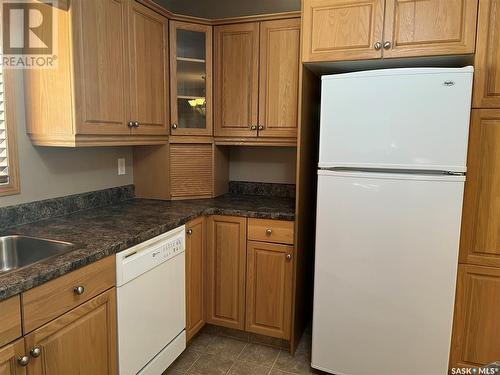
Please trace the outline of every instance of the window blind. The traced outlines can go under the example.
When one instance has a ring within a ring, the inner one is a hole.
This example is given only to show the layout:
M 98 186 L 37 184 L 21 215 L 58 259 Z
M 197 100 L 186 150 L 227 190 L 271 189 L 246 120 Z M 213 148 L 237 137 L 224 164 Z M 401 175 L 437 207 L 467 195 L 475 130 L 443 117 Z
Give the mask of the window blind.
M 0 66 L 0 185 L 3 184 L 9 183 L 9 171 L 8 150 L 7 129 L 5 109 L 4 75 L 2 70 Z

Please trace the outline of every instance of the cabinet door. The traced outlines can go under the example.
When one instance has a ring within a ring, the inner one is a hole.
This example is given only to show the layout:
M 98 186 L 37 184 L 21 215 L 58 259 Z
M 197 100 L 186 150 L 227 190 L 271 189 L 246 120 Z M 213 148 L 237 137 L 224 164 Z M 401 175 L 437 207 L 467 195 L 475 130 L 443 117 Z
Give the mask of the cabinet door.
M 208 220 L 207 263 L 207 323 L 243 330 L 245 326 L 245 276 L 246 254 L 246 218 L 226 216 L 210 216 Z
M 497 361 L 500 357 L 500 340 L 498 334 L 500 330 L 500 320 L 497 315 L 500 310 L 500 269 L 466 265 L 460 265 L 457 287 L 455 313 L 450 367 L 469 367 L 485 365 Z
M 390 46 L 384 46 L 383 58 L 392 57 L 421 56 L 474 53 L 475 45 L 477 6 L 478 0 L 386 0 L 386 6 L 384 36 L 384 42 L 389 42 Z
M 468 156 L 468 168 L 463 211 L 460 251 L 461 262 L 500 267 L 500 135 L 500 110 L 473 110 L 470 133 Z
M 24 339 L 20 339 L 12 343 L 4 346 L 0 348 L 0 374 L 5 375 L 26 375 L 26 367 L 22 366 L 18 363 L 18 359 L 26 355 Z
M 133 127 L 133 133 L 147 135 L 168 134 L 168 117 L 169 111 L 168 88 L 168 60 L 167 55 L 168 47 L 168 20 L 164 17 L 135 1 L 131 1 L 130 24 L 131 98 L 131 120 L 138 122 L 138 127 Z
M 212 135 L 212 26 L 193 24 L 175 21 L 171 21 L 170 26 L 170 59 L 171 125 L 171 135 Z
M 302 7 L 303 31 L 303 54 L 302 58 L 304 62 L 350 60 L 382 58 L 381 43 L 379 47 L 374 44 L 382 42 L 384 10 L 384 0 L 303 0 Z
M 259 97 L 259 136 L 270 137 L 296 137 L 298 124 L 298 101 L 299 79 L 300 49 L 300 19 L 283 20 L 262 22 L 260 26 L 260 74 Z
M 200 217 L 186 224 L 186 311 L 186 324 L 187 340 L 189 340 L 204 326 L 205 322 L 204 295 L 205 264 L 206 261 L 205 248 L 206 229 L 204 217 Z
M 293 246 L 274 244 L 264 242 L 248 241 L 247 253 L 246 324 L 247 331 L 288 340 L 290 338 L 292 302 Z
M 479 5 L 478 30 L 475 60 L 475 74 L 474 87 L 473 106 L 477 108 L 500 108 L 500 48 L 497 47 L 500 45 L 500 0 L 480 0 Z
M 257 136 L 258 109 L 258 84 L 259 56 L 259 23 L 245 23 L 233 25 L 215 26 L 215 136 Z
M 83 304 L 73 310 L 41 327 L 25 337 L 27 351 L 37 347 L 41 349 L 41 355 L 36 358 L 31 358 L 28 368 L 28 375 L 66 375 L 75 374 L 116 375 L 116 304 L 115 287 L 106 292 Z
M 130 134 L 130 130 L 127 125 L 129 113 L 129 83 L 128 28 L 128 0 L 77 0 L 72 2 L 73 42 L 74 64 L 75 115 L 76 129 L 77 134 Z

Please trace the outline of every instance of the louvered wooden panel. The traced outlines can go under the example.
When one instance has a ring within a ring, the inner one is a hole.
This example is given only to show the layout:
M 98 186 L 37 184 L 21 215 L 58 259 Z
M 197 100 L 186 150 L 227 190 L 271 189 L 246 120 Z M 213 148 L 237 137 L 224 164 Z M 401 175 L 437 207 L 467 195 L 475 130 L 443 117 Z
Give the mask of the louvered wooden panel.
M 172 199 L 179 198 L 211 197 L 213 193 L 213 173 L 212 150 L 212 144 L 172 144 L 170 148 L 171 191 L 171 195 Z

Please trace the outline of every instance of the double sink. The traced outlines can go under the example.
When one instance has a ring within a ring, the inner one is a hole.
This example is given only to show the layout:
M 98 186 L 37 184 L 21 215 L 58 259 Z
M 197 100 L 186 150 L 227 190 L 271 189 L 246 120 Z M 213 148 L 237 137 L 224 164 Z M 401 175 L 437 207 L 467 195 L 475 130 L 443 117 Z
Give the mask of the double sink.
M 75 248 L 76 245 L 72 243 L 53 240 L 19 235 L 0 236 L 0 276 L 36 263 L 68 252 Z

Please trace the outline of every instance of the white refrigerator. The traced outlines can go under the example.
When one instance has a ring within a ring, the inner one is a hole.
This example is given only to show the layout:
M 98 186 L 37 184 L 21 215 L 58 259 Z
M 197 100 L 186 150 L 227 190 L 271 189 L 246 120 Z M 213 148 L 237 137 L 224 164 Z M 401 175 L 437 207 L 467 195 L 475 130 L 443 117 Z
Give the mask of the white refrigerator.
M 320 147 L 319 157 L 312 352 L 312 367 L 338 375 L 443 375 L 447 373 L 453 315 L 462 205 L 465 176 L 473 71 L 472 67 L 460 68 L 423 68 L 391 69 L 322 76 Z

